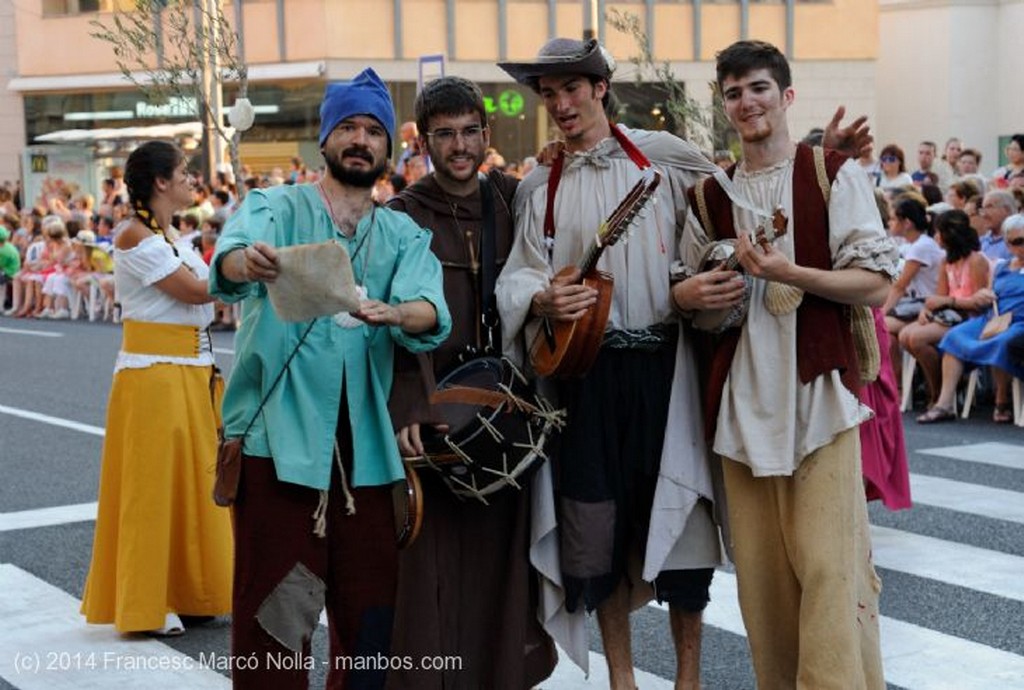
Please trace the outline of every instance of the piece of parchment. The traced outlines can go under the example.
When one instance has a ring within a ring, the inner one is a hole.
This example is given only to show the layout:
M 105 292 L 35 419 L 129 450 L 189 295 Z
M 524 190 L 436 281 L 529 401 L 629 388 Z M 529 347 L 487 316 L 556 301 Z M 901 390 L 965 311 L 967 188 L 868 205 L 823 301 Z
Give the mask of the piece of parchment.
M 279 274 L 275 282 L 267 284 L 270 301 L 276 313 L 282 320 L 292 322 L 302 321 L 321 316 L 358 310 L 360 302 L 347 250 L 338 242 L 332 240 L 327 242 L 276 248 L 279 259 Z

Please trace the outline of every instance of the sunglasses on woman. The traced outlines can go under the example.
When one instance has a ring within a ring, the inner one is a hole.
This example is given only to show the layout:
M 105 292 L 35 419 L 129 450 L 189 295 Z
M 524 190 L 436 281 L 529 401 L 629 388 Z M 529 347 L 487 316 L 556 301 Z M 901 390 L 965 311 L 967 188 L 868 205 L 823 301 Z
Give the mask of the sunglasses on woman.
M 1015 247 L 1024 246 L 1024 236 L 1016 237 L 1011 239 L 1007 239 L 1007 244 Z

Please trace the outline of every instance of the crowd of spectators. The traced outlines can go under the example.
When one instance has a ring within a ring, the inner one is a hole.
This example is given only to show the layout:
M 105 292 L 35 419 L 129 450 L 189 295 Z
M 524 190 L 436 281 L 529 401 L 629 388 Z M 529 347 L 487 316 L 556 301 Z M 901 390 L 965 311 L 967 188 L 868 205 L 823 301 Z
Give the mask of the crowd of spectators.
M 859 161 L 875 185 L 889 220 L 889 233 L 901 243 L 902 271 L 885 305 L 887 331 L 893 336 L 890 354 L 896 372 L 900 372 L 904 351 L 911 355 L 923 374 L 928 409 L 917 420 L 925 424 L 955 419 L 951 398 L 964 371 L 979 367 L 990 371 L 994 401 L 993 421 L 1003 423 L 1012 421 L 1010 394 L 1012 377 L 1024 378 L 1024 365 L 1018 357 L 1023 344 L 1024 305 L 1011 292 L 994 290 L 996 277 L 1019 273 L 1023 240 L 1016 232 L 1024 223 L 1024 134 L 1014 134 L 1006 148 L 1007 163 L 986 176 L 981 171 L 982 154 L 951 137 L 940 156 L 934 142 L 922 141 L 917 148 L 917 168 L 909 170 L 902 147 L 892 143 L 881 147 L 878 161 L 869 153 Z M 985 334 L 990 346 L 977 346 L 985 323 L 1002 311 L 1009 327 L 997 334 Z M 1018 284 L 1008 278 L 999 280 L 1005 286 Z
M 898 380 L 904 352 L 909 352 L 920 366 L 927 391 L 928 412 L 921 416 L 922 423 L 949 419 L 946 399 L 939 400 L 943 385 L 943 342 L 966 320 L 987 315 L 998 301 L 992 290 L 993 279 L 1016 255 L 1006 238 L 1007 228 L 1021 224 L 1024 205 L 1024 134 L 1014 134 L 1006 148 L 1007 164 L 983 175 L 981 154 L 955 137 L 948 139 L 940 156 L 936 143 L 924 140 L 918 145 L 916 167 L 909 166 L 903 148 L 893 142 L 880 147 L 877 159 L 869 152 L 858 161 L 874 184 L 891 234 L 900 242 L 904 268 L 884 307 L 886 326 L 892 337 L 890 354 Z M 97 294 L 108 304 L 115 303 L 110 249 L 117 224 L 131 213 L 121 170 L 114 166 L 102 184 L 98 200 L 56 180 L 47 181 L 40 197 L 23 205 L 17 185 L 0 185 L 0 283 L 5 317 L 66 319 L 76 312 L 71 306 Z M 208 262 L 220 232 L 238 203 L 239 193 L 229 172 L 207 181 L 196 173 L 193 206 L 175 218 L 175 226 L 183 236 L 192 240 Z M 372 195 L 381 204 L 431 171 L 430 161 L 420 147 L 420 137 L 414 122 L 403 123 L 394 161 L 380 177 Z M 260 174 L 243 165 L 242 176 L 245 191 L 274 185 L 318 182 L 322 173 L 295 156 L 287 171 L 279 167 Z M 995 421 L 1008 421 L 1010 364 L 1001 361 L 1005 368 L 994 367 Z M 535 157 L 512 163 L 491 147 L 480 170 L 495 168 L 523 178 L 538 164 Z M 219 304 L 213 329 L 235 329 L 239 314 L 229 306 Z M 724 168 L 734 163 L 730 150 L 716 151 L 712 159 Z M 968 353 L 960 368 L 985 364 L 971 361 Z M 1020 352 L 1024 344 L 1013 342 L 1006 352 Z M 1024 319 L 1012 309 L 1014 323 Z

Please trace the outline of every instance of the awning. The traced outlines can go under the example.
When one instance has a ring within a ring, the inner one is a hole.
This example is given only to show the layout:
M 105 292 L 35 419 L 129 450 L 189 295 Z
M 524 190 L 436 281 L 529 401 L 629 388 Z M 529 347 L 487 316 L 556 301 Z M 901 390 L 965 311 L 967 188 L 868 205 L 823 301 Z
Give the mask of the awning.
M 107 141 L 141 139 L 174 139 L 184 137 L 191 137 L 198 140 L 203 136 L 203 125 L 199 122 L 185 122 L 187 123 L 167 124 L 119 128 L 75 129 L 60 130 L 35 137 L 35 143 L 76 143 L 89 144 L 99 141 Z M 224 128 L 230 137 L 233 133 L 233 128 Z
M 121 73 L 111 73 L 72 75 L 60 75 L 29 77 L 14 77 L 8 83 L 7 90 L 19 92 L 60 92 L 134 88 L 134 84 Z M 321 61 L 305 61 L 301 62 L 271 63 L 250 65 L 248 69 L 248 78 L 250 82 L 272 81 L 321 78 L 325 73 L 325 63 Z M 135 73 L 135 78 L 139 84 L 146 84 L 151 78 L 145 73 Z

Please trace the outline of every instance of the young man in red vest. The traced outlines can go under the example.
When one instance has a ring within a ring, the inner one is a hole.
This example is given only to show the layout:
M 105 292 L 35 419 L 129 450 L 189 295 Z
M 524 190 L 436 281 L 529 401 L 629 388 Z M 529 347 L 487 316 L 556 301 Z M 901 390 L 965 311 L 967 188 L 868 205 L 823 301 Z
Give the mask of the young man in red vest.
M 850 305 L 883 303 L 895 270 L 896 252 L 881 225 L 868 179 L 854 160 L 794 143 L 788 130 L 787 111 L 795 99 L 787 60 L 773 45 L 742 40 L 718 54 L 717 77 L 727 115 L 742 141 L 742 161 L 728 173 L 742 206 L 732 202 L 714 177 L 694 188 L 687 230 L 694 256 L 712 238 L 736 237 L 739 263 L 751 278 L 747 320 L 724 334 L 709 363 L 708 410 L 714 452 L 722 457 L 741 607 L 760 688 L 884 688 L 878 633 L 878 579 L 873 568 L 861 471 L 858 425 L 871 414 L 857 399 L 858 361 L 850 330 Z M 677 283 L 672 294 L 683 310 L 710 310 L 737 303 L 736 274 L 716 269 Z M 754 240 L 757 227 L 787 229 L 775 242 Z

